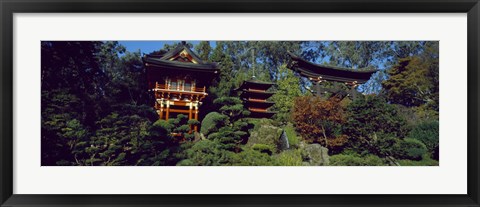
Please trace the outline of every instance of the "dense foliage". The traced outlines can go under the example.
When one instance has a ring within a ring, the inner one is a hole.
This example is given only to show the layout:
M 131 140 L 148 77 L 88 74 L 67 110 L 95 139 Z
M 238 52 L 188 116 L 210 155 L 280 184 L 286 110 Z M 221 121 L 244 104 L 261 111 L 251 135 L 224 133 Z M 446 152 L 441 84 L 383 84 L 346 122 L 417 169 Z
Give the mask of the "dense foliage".
M 41 165 L 87 165 L 114 166 L 123 165 L 242 166 L 290 166 L 325 165 L 344 166 L 415 165 L 439 165 L 439 67 L 438 42 L 324 41 L 319 42 L 279 41 L 203 41 L 186 43 L 204 60 L 220 63 L 220 76 L 213 80 L 201 107 L 200 121 L 188 120 L 187 116 L 181 115 L 161 121 L 152 106 L 154 100 L 146 85 L 146 71 L 141 58 L 143 53 L 129 51 L 118 42 L 54 41 L 43 41 L 41 45 L 41 148 Z M 323 82 L 318 86 L 324 88 L 329 92 L 318 96 L 311 92 L 312 82 L 286 67 L 288 59 L 287 51 L 298 54 L 304 59 L 320 64 L 339 66 L 356 69 L 373 68 L 381 69 L 371 79 L 356 90 L 351 90 L 342 83 Z M 276 103 L 271 109 L 278 112 L 272 119 L 249 119 L 249 114 L 235 90 L 243 81 L 253 78 L 257 80 L 275 83 L 271 90 L 276 93 L 269 100 Z M 169 44 L 163 43 L 162 51 L 174 48 L 179 43 Z M 192 132 L 193 126 L 198 126 L 199 132 Z M 159 54 L 160 50 L 151 53 Z

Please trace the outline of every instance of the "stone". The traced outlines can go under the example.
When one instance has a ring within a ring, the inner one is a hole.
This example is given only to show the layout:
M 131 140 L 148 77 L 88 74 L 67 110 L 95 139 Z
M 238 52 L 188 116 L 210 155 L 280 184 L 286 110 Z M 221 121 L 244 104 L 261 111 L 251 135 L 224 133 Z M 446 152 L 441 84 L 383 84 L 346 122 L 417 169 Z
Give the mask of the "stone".
M 308 159 L 309 164 L 312 166 L 324 166 L 329 165 L 329 160 L 328 149 L 324 147 L 317 143 L 313 144 L 309 144 L 305 146 L 305 152 Z
M 251 132 L 250 136 L 246 145 L 250 147 L 251 147 L 255 144 L 263 144 L 274 147 L 275 149 L 277 148 L 279 143 L 279 139 L 282 133 L 282 129 L 271 125 L 261 125 L 260 127 L 252 132 Z
M 200 133 L 196 132 L 194 132 L 194 142 L 198 142 L 198 141 L 202 140 L 202 136 L 204 136 Z
M 278 144 L 278 149 L 284 151 L 282 150 L 286 150 L 290 148 L 290 147 L 287 134 L 286 134 L 285 130 L 282 130 L 282 132 L 279 139 Z

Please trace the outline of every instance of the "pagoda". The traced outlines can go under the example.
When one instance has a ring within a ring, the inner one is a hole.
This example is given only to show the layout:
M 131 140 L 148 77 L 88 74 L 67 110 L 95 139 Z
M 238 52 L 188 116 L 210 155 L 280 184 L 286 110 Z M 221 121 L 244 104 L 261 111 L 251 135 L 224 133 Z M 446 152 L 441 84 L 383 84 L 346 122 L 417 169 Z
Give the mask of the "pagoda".
M 167 52 L 160 52 L 160 54 L 150 55 L 145 55 L 143 59 L 147 72 L 147 79 L 149 90 L 154 93 L 155 100 L 154 107 L 159 115 L 159 119 L 167 120 L 180 114 L 188 115 L 189 120 L 192 119 L 198 120 L 198 116 L 202 100 L 208 95 L 206 90 L 210 83 L 219 73 L 219 69 L 217 64 L 203 61 L 192 51 L 191 51 L 184 41 L 175 48 Z M 197 131 L 197 126 L 194 126 L 194 130 Z
M 250 117 L 255 118 L 271 118 L 276 112 L 269 111 L 268 108 L 274 105 L 274 102 L 268 101 L 266 100 L 274 94 L 273 92 L 267 92 L 267 90 L 274 84 L 272 83 L 263 82 L 255 80 L 250 80 L 248 81 L 244 81 L 240 87 L 234 90 L 241 92 L 240 97 L 243 101 L 246 108 L 251 112 Z
M 319 96 L 329 90 L 320 88 L 320 83 L 327 81 L 339 82 L 344 84 L 351 89 L 351 95 L 358 93 L 355 89 L 358 85 L 362 84 L 368 81 L 374 73 L 379 70 L 371 68 L 355 69 L 347 68 L 317 64 L 307 61 L 292 53 L 288 52 L 290 58 L 286 67 L 292 70 L 309 79 L 313 84 L 315 88 L 315 95 Z

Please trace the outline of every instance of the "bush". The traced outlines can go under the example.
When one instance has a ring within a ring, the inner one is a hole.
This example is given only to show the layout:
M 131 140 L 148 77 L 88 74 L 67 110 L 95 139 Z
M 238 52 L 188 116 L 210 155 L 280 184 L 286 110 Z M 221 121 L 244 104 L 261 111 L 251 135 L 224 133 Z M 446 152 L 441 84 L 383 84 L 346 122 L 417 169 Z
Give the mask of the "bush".
M 416 139 L 424 143 L 430 153 L 433 154 L 435 150 L 439 145 L 439 122 L 435 120 L 433 121 L 426 121 L 421 123 L 412 129 L 409 134 L 409 137 L 412 138 Z
M 420 141 L 415 139 L 407 138 L 396 144 L 395 149 L 394 157 L 400 159 L 421 160 L 423 155 L 427 152 L 427 149 L 425 145 Z
M 387 165 L 385 161 L 381 158 L 377 156 L 369 154 L 370 155 L 363 156 L 363 157 L 357 154 L 340 154 L 336 155 L 330 156 L 330 165 L 335 166 L 382 166 Z
M 375 133 L 371 142 L 371 147 L 367 152 L 375 154 L 378 156 L 383 157 L 395 154 L 396 150 L 395 147 L 401 140 L 395 137 L 394 135 L 390 134 L 379 133 Z
M 400 165 L 401 166 L 439 166 L 439 161 L 431 159 L 429 156 L 424 156 L 424 159 L 420 160 L 421 161 L 407 160 L 398 160 L 398 162 Z
M 252 149 L 260 152 L 265 153 L 269 155 L 273 155 L 271 154 L 275 151 L 274 147 L 270 146 L 271 145 L 261 144 L 253 144 Z
M 396 106 L 387 103 L 384 98 L 377 96 L 370 95 L 363 98 L 359 98 L 352 102 L 347 108 L 347 120 L 343 127 L 343 132 L 347 135 L 349 139 L 348 143 L 350 147 L 357 150 L 357 152 L 368 151 L 372 151 L 370 144 L 371 141 L 375 141 L 376 135 L 380 138 L 389 138 L 387 137 L 381 137 L 382 134 L 398 138 L 404 138 L 408 131 L 405 119 L 397 112 Z M 387 143 L 378 143 L 382 145 L 387 144 L 393 140 L 385 140 Z
M 288 138 L 288 140 L 290 147 L 294 146 L 298 146 L 299 142 L 299 137 L 297 137 L 297 135 L 295 131 L 295 129 L 290 123 L 284 127 L 285 132 Z
M 303 160 L 302 151 L 298 149 L 294 150 L 287 150 L 275 156 L 276 160 L 276 165 L 283 166 L 302 166 L 303 164 Z
M 228 117 L 217 112 L 212 112 L 206 115 L 201 123 L 201 128 L 200 132 L 205 135 L 206 138 L 210 133 L 216 132 L 222 127 L 223 127 Z
M 231 156 L 231 162 L 226 165 L 239 166 L 269 166 L 274 165 L 274 162 L 270 156 L 265 153 L 262 153 L 258 151 L 252 149 L 244 148 L 242 152 L 236 154 L 232 153 Z
M 372 137 L 373 133 L 380 132 L 387 134 L 391 134 L 401 138 L 405 136 L 407 131 L 406 126 L 406 122 L 402 116 L 398 113 L 395 105 L 388 104 L 382 97 L 376 96 L 367 96 L 364 98 L 360 98 L 352 102 L 347 108 L 347 122 L 345 123 L 344 132 L 351 137 L 368 139 Z
M 188 159 L 183 159 L 185 160 L 182 160 L 175 165 L 180 166 L 193 166 L 195 165 L 193 161 L 192 163 L 192 161 Z
M 282 129 L 274 126 L 270 124 L 270 122 L 261 120 L 258 124 L 257 122 L 257 124 L 250 134 L 250 136 L 248 139 L 247 146 L 254 146 L 255 144 L 259 144 L 266 145 L 270 147 L 271 147 L 273 153 L 276 153 L 279 140 L 280 137 L 282 133 Z
M 186 160 L 177 163 L 177 165 L 183 165 L 204 166 L 211 166 L 228 165 L 231 161 L 232 152 L 220 149 L 222 145 L 214 141 L 208 140 L 201 140 L 193 145 L 192 147 L 186 150 Z

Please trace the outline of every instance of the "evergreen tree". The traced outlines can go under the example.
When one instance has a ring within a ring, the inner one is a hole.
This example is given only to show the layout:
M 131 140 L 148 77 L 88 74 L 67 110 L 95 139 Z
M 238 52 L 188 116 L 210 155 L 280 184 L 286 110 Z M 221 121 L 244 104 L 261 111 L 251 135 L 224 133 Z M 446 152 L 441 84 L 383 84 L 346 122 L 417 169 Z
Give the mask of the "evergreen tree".
M 208 61 L 209 59 L 210 54 L 212 50 L 211 46 L 209 41 L 200 41 L 200 43 L 195 46 L 195 51 L 196 49 L 197 53 L 202 60 Z
M 276 89 L 275 93 L 271 98 L 274 103 L 273 110 L 277 112 L 276 119 L 284 123 L 288 122 L 291 119 L 290 112 L 293 107 L 295 98 L 301 96 L 302 94 L 300 87 L 300 78 L 296 76 L 292 70 L 286 68 L 286 65 L 282 65 L 279 69 L 278 74 L 279 72 L 279 77 L 276 83 Z
M 417 106 L 428 104 L 431 109 L 438 111 L 438 97 L 439 93 L 438 88 L 439 83 L 438 78 L 439 63 L 438 62 L 438 44 L 429 44 L 425 51 L 421 55 L 415 56 L 410 56 L 399 60 L 398 64 L 394 65 L 388 72 L 390 78 L 382 83 L 383 86 L 386 91 L 386 96 L 390 102 L 404 105 L 408 107 Z
M 248 130 L 249 126 L 244 118 L 248 116 L 250 112 L 244 109 L 242 102 L 239 98 L 235 97 L 220 97 L 213 102 L 216 104 L 221 105 L 220 110 L 221 113 L 229 118 L 225 124 L 226 125 L 222 127 L 216 132 L 212 133 L 207 137 L 210 139 L 215 140 L 222 144 L 222 149 L 233 151 L 240 151 L 240 144 L 245 142 L 248 137 Z

